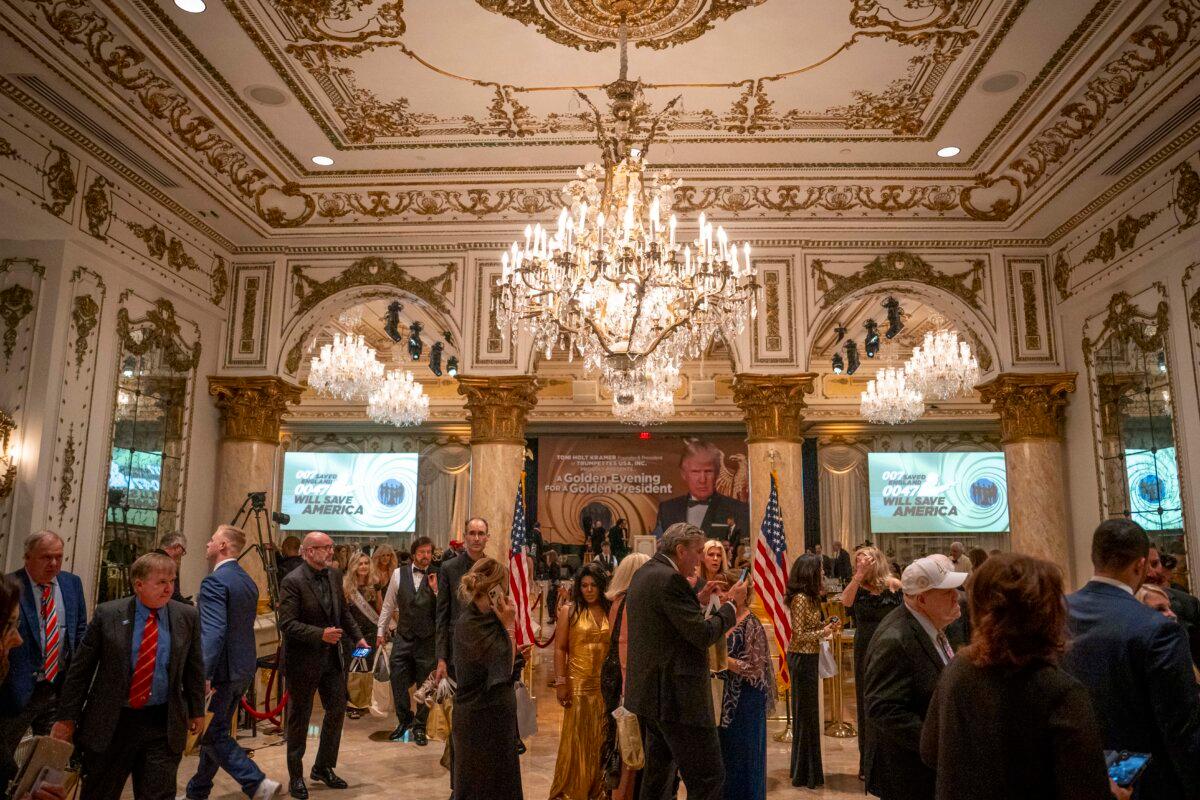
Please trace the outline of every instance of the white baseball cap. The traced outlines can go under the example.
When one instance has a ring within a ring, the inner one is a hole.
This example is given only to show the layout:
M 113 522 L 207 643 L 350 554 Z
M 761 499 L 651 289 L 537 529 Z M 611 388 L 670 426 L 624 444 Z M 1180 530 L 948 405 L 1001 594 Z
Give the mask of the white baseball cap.
M 946 555 L 934 554 L 916 560 L 904 569 L 901 579 L 902 590 L 905 595 L 917 595 L 932 589 L 950 589 L 960 587 L 968 576 L 968 573 L 954 571 L 952 562 Z

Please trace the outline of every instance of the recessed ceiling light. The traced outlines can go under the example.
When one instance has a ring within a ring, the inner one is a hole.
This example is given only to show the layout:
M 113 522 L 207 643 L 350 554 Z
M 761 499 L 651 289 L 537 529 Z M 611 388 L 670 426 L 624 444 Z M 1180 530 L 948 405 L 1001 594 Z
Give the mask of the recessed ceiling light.
M 937 152 L 937 156 L 944 158 L 952 158 L 960 153 L 960 147 L 952 146 L 941 147 Z
M 981 90 L 988 93 L 1002 93 L 1011 90 L 1023 82 L 1025 78 L 1023 73 L 1015 71 L 1009 71 L 1007 72 L 1001 72 L 990 76 L 984 80 L 980 85 Z
M 206 5 L 204 0 L 174 0 L 176 6 L 182 10 L 189 13 L 200 13 L 206 10 Z
M 334 164 L 334 159 L 327 156 L 319 155 L 317 156 L 313 156 L 311 160 L 315 164 L 321 166 L 330 166 Z

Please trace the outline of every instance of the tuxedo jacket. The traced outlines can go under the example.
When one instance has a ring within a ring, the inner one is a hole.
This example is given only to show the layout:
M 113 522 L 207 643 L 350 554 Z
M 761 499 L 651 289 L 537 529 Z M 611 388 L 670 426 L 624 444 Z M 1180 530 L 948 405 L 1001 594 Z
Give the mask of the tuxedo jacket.
M 254 629 L 259 593 L 258 586 L 237 561 L 231 561 L 222 565 L 203 579 L 198 596 L 206 677 L 215 684 L 226 683 L 243 684 L 253 679 L 257 666 L 257 646 Z
M 439 588 L 436 605 L 436 658 L 446 661 L 448 668 L 453 669 L 453 633 L 455 624 L 464 609 L 458 595 L 458 589 L 462 578 L 475 563 L 465 550 L 456 556 L 443 561 L 439 573 Z
M 363 635 L 347 606 L 342 593 L 342 573 L 329 567 L 327 578 L 330 584 L 331 607 L 327 609 L 321 603 L 311 569 L 306 564 L 288 573 L 280 583 L 280 600 L 277 614 L 278 624 L 283 640 L 283 670 L 290 686 L 314 686 L 320 677 L 328 648 L 334 648 L 343 671 L 349 666 L 344 645 L 356 643 Z M 337 645 L 326 644 L 322 638 L 326 627 L 342 628 L 342 641 Z
M 87 751 L 101 753 L 124 744 L 112 740 L 121 711 L 128 701 L 133 668 L 132 648 L 136 600 L 131 597 L 106 602 L 96 607 L 93 618 L 73 659 L 59 699 L 58 719 L 77 722 L 75 744 Z M 168 745 L 174 753 L 182 753 L 186 742 L 188 720 L 204 716 L 205 677 L 199 613 L 194 607 L 171 600 L 165 605 L 170 628 L 170 645 L 168 671 Z
M 749 530 L 749 507 L 746 503 L 718 493 L 710 496 L 706 513 L 699 527 L 709 536 L 713 536 L 712 524 L 725 524 L 726 518 L 733 518 L 735 527 L 743 531 Z M 689 495 L 685 494 L 664 501 L 660 504 L 655 529 L 661 533 L 672 524 L 687 521 L 687 511 Z
M 379 631 L 381 635 L 385 632 L 393 613 L 397 613 L 396 636 L 408 640 L 426 640 L 434 637 L 436 630 L 437 597 L 430 586 L 429 573 L 433 573 L 432 566 L 417 590 L 415 586 L 411 563 L 394 569 L 386 591 L 380 615 Z
M 9 653 L 9 672 L 0 689 L 0 707 L 5 715 L 14 715 L 28 704 L 33 692 L 37 674 L 45 660 L 40 635 L 40 592 L 30 580 L 23 568 L 9 574 L 21 585 L 19 631 L 23 644 Z M 83 639 L 87 626 L 86 608 L 81 580 L 71 572 L 61 571 L 57 577 L 64 607 L 57 611 L 63 618 L 65 639 L 60 651 L 59 674 L 64 676 L 69 668 L 73 655 Z
M 737 620 L 732 604 L 723 604 L 716 613 L 706 619 L 693 588 L 664 555 L 658 554 L 636 571 L 628 590 L 626 602 L 628 649 L 624 706 L 631 712 L 662 722 L 707 727 L 715 727 L 707 649 L 723 637 Z

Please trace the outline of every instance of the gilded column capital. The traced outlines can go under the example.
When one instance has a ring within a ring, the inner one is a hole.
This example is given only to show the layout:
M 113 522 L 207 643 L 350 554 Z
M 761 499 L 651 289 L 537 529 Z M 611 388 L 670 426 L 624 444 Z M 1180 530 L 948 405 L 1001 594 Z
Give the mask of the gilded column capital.
M 460 374 L 457 378 L 459 394 L 465 397 L 471 431 L 470 444 L 503 443 L 524 444 L 527 413 L 536 405 L 538 384 L 535 376 L 527 375 L 492 376 L 468 376 Z
M 783 441 L 800 442 L 802 438 L 801 425 L 806 404 L 805 395 L 812 393 L 816 373 L 806 373 L 771 375 L 740 373 L 735 376 L 733 387 L 734 400 L 745 415 L 748 435 L 747 442 Z
M 1042 439 L 1062 441 L 1062 425 L 1068 394 L 1075 391 L 1077 372 L 1056 373 L 1002 373 L 991 380 L 976 387 L 983 401 L 992 404 L 993 410 L 1000 415 L 1002 443 Z
M 274 445 L 279 444 L 281 420 L 288 411 L 288 405 L 299 401 L 303 389 L 276 376 L 235 377 L 231 376 L 209 376 L 209 394 L 214 397 L 221 416 L 222 440 L 260 441 Z

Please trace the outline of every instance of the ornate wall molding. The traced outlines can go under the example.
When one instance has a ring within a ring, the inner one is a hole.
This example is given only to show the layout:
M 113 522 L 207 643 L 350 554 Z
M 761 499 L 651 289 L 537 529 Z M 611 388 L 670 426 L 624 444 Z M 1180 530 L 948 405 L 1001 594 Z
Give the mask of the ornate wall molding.
M 274 262 L 267 261 L 255 263 L 234 263 L 233 268 L 233 293 L 227 321 L 225 367 L 267 367 L 268 333 L 273 287 Z M 298 360 L 291 372 L 300 366 Z
M 153 348 L 159 348 L 167 365 L 175 371 L 186 372 L 196 368 L 199 364 L 201 345 L 199 338 L 192 344 L 187 343 L 176 320 L 174 305 L 166 298 L 159 298 L 142 319 L 131 319 L 128 310 L 123 307 L 117 313 L 117 334 L 122 347 L 133 355 L 141 355 Z
M 749 443 L 773 441 L 801 442 L 802 438 L 802 425 L 806 403 L 805 396 L 813 391 L 816 373 L 803 373 L 783 375 L 761 375 L 740 373 L 735 376 L 733 387 L 734 400 L 745 416 Z
M 497 443 L 523 444 L 528 414 L 537 403 L 538 378 L 530 375 L 500 376 L 495 377 L 469 376 L 459 374 L 458 379 L 458 393 L 466 398 L 466 407 L 471 428 L 470 444 Z
M 1090 361 L 1093 352 L 1098 345 L 1110 336 L 1114 336 L 1131 341 L 1144 351 L 1159 349 L 1165 346 L 1167 332 L 1169 324 L 1169 310 L 1166 300 L 1160 300 L 1153 314 L 1148 314 L 1131 302 L 1131 296 L 1126 292 L 1117 292 L 1111 296 L 1099 331 L 1093 336 L 1085 334 L 1082 339 L 1082 349 L 1086 360 Z M 1165 287 L 1157 282 L 1151 285 L 1165 297 Z
M 44 283 L 45 267 L 35 258 L 9 257 L 0 260 L 0 326 L 3 330 L 3 345 L 0 352 L 0 409 L 7 413 L 17 430 L 18 442 L 28 429 L 29 415 L 26 408 L 37 400 L 30 396 L 31 371 L 34 365 L 34 341 Z M 12 520 L 12 500 L 0 497 L 0 553 L 6 553 Z M 18 535 L 24 536 L 28 531 L 19 531 Z
M 222 440 L 255 441 L 275 445 L 279 445 L 281 421 L 289 411 L 289 404 L 298 403 L 304 389 L 274 376 L 239 377 L 214 375 L 208 377 L 210 395 L 214 397 L 220 414 Z
M 847 295 L 862 288 L 886 282 L 906 281 L 924 284 L 949 292 L 963 300 L 976 310 L 981 310 L 981 295 L 987 270 L 983 259 L 972 260 L 970 268 L 958 273 L 941 273 L 919 256 L 905 251 L 894 251 L 877 257 L 858 271 L 849 275 L 839 275 L 826 269 L 824 260 L 817 258 L 809 262 L 816 276 L 816 289 L 821 292 L 820 305 L 822 309 L 830 308 Z
M 1185 230 L 1196 224 L 1200 210 L 1200 174 L 1185 160 L 1176 165 L 1171 171 L 1175 178 L 1175 188 L 1173 200 L 1170 205 L 1174 208 L 1179 224 L 1179 230 Z
M 415 278 L 402 266 L 394 260 L 376 256 L 368 256 L 354 262 L 337 276 L 324 281 L 317 281 L 306 275 L 304 265 L 292 265 L 292 291 L 298 302 L 293 313 L 302 315 L 327 298 L 339 292 L 355 287 L 371 285 L 389 285 L 414 296 L 443 313 L 450 313 L 447 297 L 450 293 L 457 273 L 457 265 L 453 263 L 444 264 L 442 274 L 423 280 Z
M 1158 211 L 1150 211 L 1136 216 L 1127 214 L 1114 225 L 1102 231 L 1099 235 L 1097 242 L 1084 256 L 1081 265 L 1097 261 L 1107 263 L 1117 257 L 1118 251 L 1124 253 L 1134 248 L 1138 236 L 1158 215 Z
M 1002 373 L 991 380 L 976 387 L 985 403 L 990 403 L 1000 418 L 1002 442 L 1006 444 L 1030 440 L 1047 439 L 1062 442 L 1062 425 L 1069 394 L 1075 391 L 1077 373 L 1070 372 L 1052 373 Z

